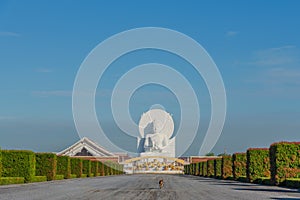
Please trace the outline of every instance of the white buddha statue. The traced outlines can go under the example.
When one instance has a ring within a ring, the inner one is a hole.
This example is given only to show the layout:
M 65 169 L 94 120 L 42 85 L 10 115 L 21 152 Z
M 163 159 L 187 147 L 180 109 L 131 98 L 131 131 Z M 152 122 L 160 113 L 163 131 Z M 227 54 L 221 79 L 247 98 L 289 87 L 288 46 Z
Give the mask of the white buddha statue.
M 165 146 L 167 146 L 169 142 L 168 136 L 160 132 L 161 128 L 162 129 L 161 127 L 159 131 L 159 124 L 154 120 L 145 127 L 144 131 L 146 135 L 145 140 L 144 146 L 145 152 L 161 152 Z

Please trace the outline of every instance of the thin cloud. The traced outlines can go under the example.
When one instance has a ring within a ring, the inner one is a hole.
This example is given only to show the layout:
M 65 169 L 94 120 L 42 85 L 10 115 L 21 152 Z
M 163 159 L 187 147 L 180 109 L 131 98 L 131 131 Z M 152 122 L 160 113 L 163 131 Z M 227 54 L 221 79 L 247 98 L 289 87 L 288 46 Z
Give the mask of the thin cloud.
M 273 95 L 294 97 L 298 97 L 300 86 L 300 58 L 299 60 L 300 53 L 299 49 L 293 45 L 284 45 L 284 46 L 269 48 L 257 51 L 253 53 L 252 61 L 245 63 L 239 63 L 240 65 L 244 65 L 253 67 L 255 71 L 255 75 L 250 76 L 244 80 L 245 83 L 254 84 L 258 84 L 260 88 L 256 91 L 261 91 L 269 95 Z
M 226 34 L 227 37 L 232 37 L 237 35 L 239 33 L 236 31 L 227 31 Z
M 247 63 L 251 65 L 264 66 L 274 67 L 286 65 L 292 65 L 298 62 L 298 52 L 296 46 L 290 45 L 286 45 L 284 46 L 278 47 L 261 50 L 254 52 L 253 61 Z
M 269 79 L 265 79 L 270 83 L 277 84 L 286 84 L 290 86 L 293 85 L 300 85 L 300 71 L 299 69 L 281 68 L 273 68 L 269 70 L 268 70 L 266 74 L 268 78 Z
M 32 95 L 34 96 L 41 97 L 54 97 L 52 96 L 61 97 L 68 97 L 72 96 L 72 91 L 66 90 L 53 90 L 49 91 L 32 91 Z
M 0 31 L 0 36 L 6 37 L 4 36 L 9 37 L 17 37 L 22 36 L 18 33 L 5 31 Z

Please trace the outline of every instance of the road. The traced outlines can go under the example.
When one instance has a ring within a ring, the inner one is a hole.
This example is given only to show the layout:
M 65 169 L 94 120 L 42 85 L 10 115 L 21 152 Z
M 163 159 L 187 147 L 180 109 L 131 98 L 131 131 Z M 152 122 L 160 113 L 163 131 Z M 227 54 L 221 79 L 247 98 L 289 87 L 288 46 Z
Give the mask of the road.
M 272 199 L 281 200 L 300 199 L 300 190 L 244 183 L 226 180 L 219 180 L 207 178 L 184 175 L 149 175 L 129 175 L 73 179 L 28 184 L 0 186 L 0 199 L 14 200 L 43 200 L 52 199 L 56 200 L 75 199 L 88 199 L 92 200 L 107 199 L 111 200 L 115 199 L 119 200 L 126 199 L 146 199 L 150 200 L 159 199 L 172 199 L 193 200 L 197 199 L 212 200 L 216 199 L 225 200 L 244 199 L 255 200 Z M 165 185 L 163 189 L 159 189 L 158 182 L 160 178 L 164 179 Z

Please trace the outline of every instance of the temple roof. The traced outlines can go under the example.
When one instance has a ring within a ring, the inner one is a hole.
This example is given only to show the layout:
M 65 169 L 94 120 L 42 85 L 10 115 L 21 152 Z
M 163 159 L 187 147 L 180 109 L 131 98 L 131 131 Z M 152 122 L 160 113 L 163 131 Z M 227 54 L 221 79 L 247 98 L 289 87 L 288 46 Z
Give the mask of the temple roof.
M 80 155 L 81 152 L 82 154 L 82 150 L 86 151 L 87 153 L 92 155 L 93 156 L 118 156 L 113 153 L 110 152 L 104 148 L 93 141 L 85 137 L 83 137 L 83 138 L 74 144 L 62 151 L 56 154 L 59 155 L 75 156 L 77 155 L 75 154 Z

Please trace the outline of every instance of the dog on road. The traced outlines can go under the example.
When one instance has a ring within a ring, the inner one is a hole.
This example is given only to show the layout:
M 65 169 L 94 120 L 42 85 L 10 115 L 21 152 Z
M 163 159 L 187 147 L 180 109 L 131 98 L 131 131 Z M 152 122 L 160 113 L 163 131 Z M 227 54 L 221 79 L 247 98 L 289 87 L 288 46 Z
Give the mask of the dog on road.
M 164 182 L 162 178 L 160 181 L 159 179 L 159 186 L 161 190 L 164 185 Z

